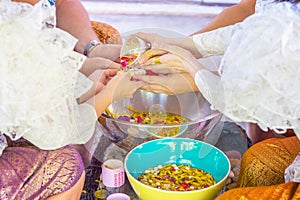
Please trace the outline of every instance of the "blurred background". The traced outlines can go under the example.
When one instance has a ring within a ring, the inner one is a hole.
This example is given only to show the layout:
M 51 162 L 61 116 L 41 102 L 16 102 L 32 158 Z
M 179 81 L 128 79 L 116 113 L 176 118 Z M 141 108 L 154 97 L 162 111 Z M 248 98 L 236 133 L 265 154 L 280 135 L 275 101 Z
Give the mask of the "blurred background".
M 118 29 L 121 34 L 135 30 L 145 28 L 165 29 L 174 31 L 184 35 L 189 35 L 195 32 L 205 25 L 210 21 L 225 8 L 238 2 L 241 0 L 82 0 L 83 5 L 87 10 L 92 21 L 93 20 L 107 23 Z

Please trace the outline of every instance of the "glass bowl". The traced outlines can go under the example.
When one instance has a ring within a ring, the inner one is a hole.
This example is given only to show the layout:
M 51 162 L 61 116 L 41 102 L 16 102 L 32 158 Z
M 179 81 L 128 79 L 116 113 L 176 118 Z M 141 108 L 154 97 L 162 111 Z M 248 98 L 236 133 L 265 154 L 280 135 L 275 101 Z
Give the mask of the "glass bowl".
M 108 139 L 120 147 L 126 150 L 130 150 L 141 143 L 155 139 L 167 137 L 176 137 L 196 139 L 204 141 L 210 133 L 214 126 L 220 121 L 222 114 L 216 111 L 210 109 L 210 105 L 199 92 L 193 92 L 176 95 L 159 94 L 138 90 L 133 96 L 132 98 L 126 98 L 116 101 L 109 106 L 106 113 L 104 113 L 100 116 L 99 121 L 102 127 L 103 133 Z M 140 112 L 170 113 L 182 116 L 190 120 L 186 122 L 175 124 L 144 124 L 121 120 L 118 117 L 130 112 L 127 107 L 129 106 Z

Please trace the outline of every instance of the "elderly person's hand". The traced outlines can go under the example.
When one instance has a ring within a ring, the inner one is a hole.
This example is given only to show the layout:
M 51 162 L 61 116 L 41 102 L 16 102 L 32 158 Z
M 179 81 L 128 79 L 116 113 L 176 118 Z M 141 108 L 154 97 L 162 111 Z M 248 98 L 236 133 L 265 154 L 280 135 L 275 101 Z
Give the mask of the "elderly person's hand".
M 80 72 L 87 76 L 89 76 L 94 72 L 97 70 L 112 69 L 121 69 L 121 65 L 118 63 L 114 62 L 109 59 L 98 57 L 90 57 L 92 58 L 87 58 L 84 62 L 80 70 Z
M 140 57 L 139 61 L 140 65 L 142 65 L 144 69 L 151 71 L 156 74 L 160 74 L 179 73 L 185 72 L 189 73 L 193 78 L 197 71 L 204 68 L 198 60 L 188 51 L 180 47 L 166 44 L 161 44 L 159 49 L 155 49 L 153 48 L 147 51 Z
M 159 49 L 163 49 L 165 45 L 177 46 L 182 48 L 190 52 L 194 57 L 198 58 L 202 58 L 202 56 L 195 45 L 195 44 L 192 37 L 187 37 L 183 36 L 182 38 L 168 38 L 157 34 L 139 32 L 132 35 L 140 38 L 146 42 L 150 43 L 152 47 L 152 48 Z
M 148 75 L 137 75 L 133 76 L 134 80 L 142 81 L 149 84 L 142 86 L 144 90 L 150 91 L 155 93 L 178 94 L 193 91 L 198 91 L 198 89 L 194 82 L 194 77 L 196 72 L 204 68 L 198 60 L 188 51 L 180 47 L 166 44 L 161 44 L 159 49 L 151 49 L 147 51 L 140 57 L 139 62 L 142 67 L 146 70 Z
M 118 61 L 120 56 L 121 45 L 119 44 L 100 44 L 102 45 L 97 45 L 88 55 L 88 57 L 100 57 L 108 59 L 112 61 Z

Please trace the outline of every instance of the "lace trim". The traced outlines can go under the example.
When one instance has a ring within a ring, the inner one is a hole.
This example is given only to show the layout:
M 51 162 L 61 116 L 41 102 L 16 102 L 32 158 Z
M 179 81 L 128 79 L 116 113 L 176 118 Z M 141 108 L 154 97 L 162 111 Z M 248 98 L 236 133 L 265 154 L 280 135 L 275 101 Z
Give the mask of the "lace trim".
M 279 133 L 283 133 L 287 129 L 294 129 L 299 138 L 300 136 L 300 94 L 298 90 L 300 87 L 300 71 L 299 67 L 300 41 L 298 40 L 300 31 L 300 17 L 298 11 L 294 9 L 293 5 L 286 2 L 269 5 L 265 12 L 255 14 L 236 26 L 210 32 L 202 36 L 193 37 L 196 42 L 209 54 L 219 52 L 226 47 L 225 51 L 220 68 L 221 77 L 206 74 L 202 71 L 198 72 L 196 80 L 200 79 L 199 88 L 206 98 L 211 102 L 215 109 L 220 111 L 233 120 L 240 122 L 257 122 L 263 130 L 270 128 Z M 223 86 L 216 88 L 218 84 Z M 226 40 L 229 44 L 226 46 Z M 223 37 L 227 34 L 227 38 Z
M 8 146 L 7 141 L 5 137 L 1 132 L 0 134 L 0 156 L 1 156 L 4 149 Z
M 78 71 L 86 57 L 73 51 L 75 45 L 77 41 L 74 37 L 60 29 L 56 28 L 54 23 L 55 7 L 50 5 L 47 0 L 43 0 L 33 6 L 29 6 L 23 3 L 16 3 L 8 1 L 0 5 L 0 10 L 5 13 L 0 22 L 0 35 L 5 36 L 0 38 L 0 46 L 5 46 L 10 48 L 1 48 L 0 59 L 0 83 L 1 87 L 0 96 L 0 130 L 14 140 L 21 138 L 22 136 L 40 148 L 45 149 L 55 149 L 71 143 L 84 143 L 93 133 L 96 120 L 95 111 L 88 106 L 78 105 L 75 99 L 88 90 L 93 83 Z M 83 118 L 93 120 L 85 125 L 80 124 Z M 27 37 L 20 37 L 20 33 L 25 36 Z M 15 8 L 19 14 L 15 14 Z

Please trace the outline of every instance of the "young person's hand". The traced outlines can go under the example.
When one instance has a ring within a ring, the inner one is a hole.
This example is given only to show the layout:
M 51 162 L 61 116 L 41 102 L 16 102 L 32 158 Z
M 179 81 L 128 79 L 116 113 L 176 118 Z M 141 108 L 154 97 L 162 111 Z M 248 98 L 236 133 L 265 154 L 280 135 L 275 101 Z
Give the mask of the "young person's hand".
M 106 85 L 109 81 L 113 77 L 117 74 L 118 70 L 116 69 L 108 69 L 106 70 L 97 70 L 92 73 L 88 78 L 93 81 L 93 86 L 84 94 L 78 99 L 77 98 L 78 103 L 82 103 L 86 101 L 99 93 Z
M 189 76 L 191 75 L 187 73 L 174 73 L 176 74 L 171 74 L 159 76 L 151 75 L 153 76 L 145 75 L 134 75 L 132 79 L 142 81 L 147 84 L 142 85 L 142 89 L 150 92 L 157 93 L 164 93 L 170 95 L 179 94 L 194 91 L 198 91 L 198 89 L 196 85 L 195 84 L 193 77 Z
M 145 85 L 145 83 L 139 80 L 133 80 L 131 75 L 129 74 L 131 73 L 122 73 L 115 76 L 110 80 L 108 82 L 105 88 L 105 90 L 109 90 L 110 92 L 111 97 L 111 101 L 113 101 L 124 98 L 130 98 L 135 92 L 138 89 Z

